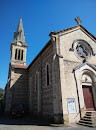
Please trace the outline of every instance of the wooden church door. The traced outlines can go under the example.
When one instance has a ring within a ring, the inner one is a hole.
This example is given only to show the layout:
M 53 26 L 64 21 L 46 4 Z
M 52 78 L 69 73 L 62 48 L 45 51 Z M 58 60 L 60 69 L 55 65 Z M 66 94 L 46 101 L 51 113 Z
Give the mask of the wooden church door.
M 86 106 L 86 108 L 88 111 L 89 109 L 91 110 L 94 110 L 94 102 L 93 102 L 92 87 L 91 86 L 84 86 L 84 85 L 82 87 L 83 88 L 84 102 L 85 102 L 85 106 Z M 91 109 L 90 109 L 91 108 Z

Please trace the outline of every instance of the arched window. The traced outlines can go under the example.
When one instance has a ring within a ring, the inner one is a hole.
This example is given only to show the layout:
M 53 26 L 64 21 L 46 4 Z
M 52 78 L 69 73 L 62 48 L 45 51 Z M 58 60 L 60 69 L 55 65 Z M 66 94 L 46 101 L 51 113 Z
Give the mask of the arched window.
M 18 60 L 20 60 L 20 50 L 18 50 Z
M 23 60 L 23 49 L 21 52 L 21 60 Z
M 16 49 L 15 52 L 15 59 L 18 60 L 23 60 L 23 50 L 19 49 Z
M 49 74 L 50 76 L 49 71 L 49 64 L 47 64 L 46 67 L 46 78 L 47 86 L 49 86 L 50 81 Z
M 17 59 L 17 48 L 15 51 L 15 59 Z

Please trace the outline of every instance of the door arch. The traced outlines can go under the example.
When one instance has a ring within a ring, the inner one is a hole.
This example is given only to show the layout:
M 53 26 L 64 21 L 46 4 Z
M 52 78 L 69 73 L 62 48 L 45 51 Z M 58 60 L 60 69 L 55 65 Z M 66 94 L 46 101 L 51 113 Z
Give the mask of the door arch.
M 94 102 L 93 91 L 93 86 L 94 78 L 92 77 L 93 75 L 91 77 L 91 73 L 87 72 L 85 73 L 83 73 L 82 78 L 82 86 L 84 101 L 86 110 L 91 111 L 95 110 Z

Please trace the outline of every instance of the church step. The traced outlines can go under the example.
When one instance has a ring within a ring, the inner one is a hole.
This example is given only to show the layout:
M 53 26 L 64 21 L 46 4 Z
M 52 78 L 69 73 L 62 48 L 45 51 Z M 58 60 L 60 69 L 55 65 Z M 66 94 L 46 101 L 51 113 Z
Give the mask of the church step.
M 83 118 L 79 121 L 84 122 L 86 122 L 90 124 L 93 123 L 91 124 L 96 124 L 96 120 L 93 119 Z
M 93 119 L 89 118 L 83 117 L 85 118 L 81 118 L 81 120 L 89 121 L 93 121 L 91 120 Z
M 84 118 L 93 119 L 91 118 L 96 119 L 96 116 L 89 116 L 86 115 L 82 118 Z
M 86 113 L 96 113 L 96 111 L 86 111 Z
M 90 114 L 86 113 L 85 116 L 92 117 L 96 117 L 96 114 L 92 114 L 94 113 Z
M 77 124 L 90 127 L 94 127 L 95 126 L 91 124 L 87 124 L 78 122 Z
M 86 115 L 96 115 L 96 111 L 86 111 Z
M 91 121 L 80 120 L 79 123 L 91 124 L 93 124 L 93 122 Z
M 92 112 L 88 113 L 90 112 L 86 112 L 86 115 L 91 115 L 96 114 L 96 113 L 90 113 Z
M 96 125 L 96 111 L 86 111 L 86 113 L 84 117 L 82 118 L 81 119 L 78 123 L 80 125 L 88 126 L 91 127 L 95 127 Z

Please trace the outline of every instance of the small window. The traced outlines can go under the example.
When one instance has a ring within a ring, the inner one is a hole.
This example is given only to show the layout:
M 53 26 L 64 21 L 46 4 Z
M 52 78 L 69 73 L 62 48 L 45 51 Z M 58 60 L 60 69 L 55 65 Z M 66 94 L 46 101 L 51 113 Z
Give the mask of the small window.
M 15 59 L 17 59 L 17 48 L 15 51 Z
M 47 64 L 46 69 L 46 74 L 47 82 L 47 86 L 49 86 L 49 64 Z
M 20 49 L 18 52 L 18 60 L 20 60 Z
M 23 49 L 21 52 L 21 60 L 23 60 Z

